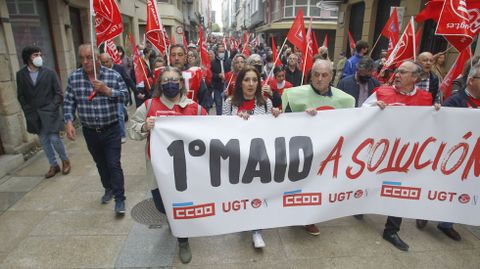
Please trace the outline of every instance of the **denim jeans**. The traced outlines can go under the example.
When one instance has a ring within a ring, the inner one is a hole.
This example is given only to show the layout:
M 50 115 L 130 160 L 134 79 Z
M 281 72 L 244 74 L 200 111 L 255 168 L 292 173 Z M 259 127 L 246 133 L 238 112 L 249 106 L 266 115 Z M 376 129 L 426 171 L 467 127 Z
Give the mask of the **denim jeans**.
M 214 91 L 214 101 L 216 110 L 216 114 L 218 115 L 222 115 L 222 111 L 223 109 L 222 105 L 223 101 L 223 91 L 215 90 Z
M 123 103 L 118 103 L 118 110 L 119 122 L 120 134 L 121 138 L 125 138 L 126 137 L 125 128 L 125 114 L 126 112 L 125 107 Z
M 87 147 L 95 162 L 101 179 L 102 184 L 105 189 L 111 189 L 116 200 L 125 200 L 124 191 L 124 178 L 123 171 L 121 167 L 120 156 L 121 158 L 121 143 L 120 132 L 118 124 L 114 124 L 104 131 L 100 132 L 83 127 L 83 133 L 87 146 Z
M 39 134 L 39 137 L 40 141 L 48 159 L 50 166 L 54 166 L 58 165 L 55 154 L 55 150 L 57 152 L 61 160 L 68 160 L 63 141 L 60 137 L 58 133 L 52 133 L 48 134 Z

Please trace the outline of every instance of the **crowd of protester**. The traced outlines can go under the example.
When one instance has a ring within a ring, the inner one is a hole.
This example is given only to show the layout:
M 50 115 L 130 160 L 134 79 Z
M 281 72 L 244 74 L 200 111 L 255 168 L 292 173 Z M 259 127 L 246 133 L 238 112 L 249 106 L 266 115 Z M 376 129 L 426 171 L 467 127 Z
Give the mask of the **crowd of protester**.
M 285 46 L 279 57 L 280 65 L 276 66 L 272 49 L 263 44 L 246 46 L 248 51 L 227 46 L 220 39 L 210 36 L 206 43 L 210 65 L 204 66 L 200 50 L 194 43 L 186 47 L 176 44 L 171 46 L 166 56 L 155 50 L 148 41 L 145 47 L 139 46 L 142 59 L 147 67 L 145 80 L 136 79 L 133 61 L 123 47 L 117 46 L 122 64 L 114 64 L 107 53 L 100 54 L 89 45 L 81 45 L 78 51 L 82 66 L 70 75 L 64 98 L 59 88 L 58 78 L 51 71 L 41 65 L 37 57 L 41 57 L 41 48 L 31 47 L 25 48 L 22 54 L 26 66 L 17 73 L 18 98 L 26 115 L 28 130 L 39 135 L 50 163 L 50 168 L 45 177 L 52 177 L 61 170 L 55 159 L 55 148 L 63 163 L 62 173 L 67 174 L 70 170 L 70 164 L 62 142 L 58 135 L 62 118 L 65 123 L 67 138 L 74 139 L 76 134 L 72 122 L 75 117 L 79 118 L 88 148 L 97 166 L 105 192 L 101 199 L 104 204 L 115 197 L 115 210 L 119 215 L 125 212 L 125 194 L 123 173 L 120 162 L 121 143 L 126 142 L 126 133 L 130 139 L 141 140 L 146 139 L 147 178 L 151 180 L 151 190 L 157 210 L 166 213 L 152 170 L 149 149 L 150 134 L 155 122 L 155 117 L 161 115 L 203 115 L 210 114 L 239 116 L 246 120 L 255 115 L 269 114 L 276 118 L 280 113 L 303 112 L 315 116 L 318 110 L 376 106 L 383 108 L 389 105 L 398 104 L 409 106 L 434 106 L 439 110 L 441 105 L 476 109 L 480 103 L 480 73 L 479 56 L 472 57 L 467 63 L 461 76 L 453 81 L 452 95 L 445 101 L 439 86 L 446 74 L 445 53 L 421 52 L 415 61 L 405 61 L 396 68 L 384 66 L 388 54 L 383 50 L 375 61 L 369 55 L 370 45 L 364 41 L 357 41 L 355 51 L 349 59 L 342 52 L 335 68 L 328 55 L 328 49 L 321 47 L 309 74 L 302 74 L 302 55 L 296 48 Z M 382 237 L 399 249 L 406 251 L 409 247 L 398 235 L 402 218 L 388 216 Z M 188 263 L 192 257 L 187 238 L 178 238 L 181 262 Z M 440 222 L 437 228 L 451 238 L 458 241 L 461 237 L 454 229 L 452 223 Z M 266 246 L 260 230 L 252 231 L 252 241 L 255 248 L 262 248 Z M 32 87 L 49 89 L 43 101 L 33 98 Z M 125 107 L 134 103 L 137 109 L 131 117 L 130 127 L 125 131 L 127 116 Z M 309 234 L 318 235 L 321 231 L 312 223 L 304 227 Z M 42 118 L 46 106 L 53 112 L 48 121 Z M 417 227 L 422 230 L 427 224 L 427 220 L 416 220 Z M 86 101 L 92 89 L 98 94 L 92 101 Z M 58 114 L 63 100 L 63 115 Z M 363 215 L 356 215 L 357 220 Z

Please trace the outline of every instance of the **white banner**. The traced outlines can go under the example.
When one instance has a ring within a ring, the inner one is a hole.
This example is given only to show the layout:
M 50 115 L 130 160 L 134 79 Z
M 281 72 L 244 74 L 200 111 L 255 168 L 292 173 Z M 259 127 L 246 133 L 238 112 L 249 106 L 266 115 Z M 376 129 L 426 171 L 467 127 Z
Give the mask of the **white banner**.
M 471 109 L 443 108 L 436 112 L 433 107 L 389 107 L 382 111 L 377 108 L 345 109 L 322 111 L 313 117 L 303 113 L 282 114 L 277 119 L 270 116 L 252 116 L 248 121 L 235 116 L 162 117 L 157 119 L 151 141 L 151 153 L 153 166 L 173 234 L 178 237 L 206 236 L 258 229 L 310 224 L 356 214 L 378 214 L 479 225 L 480 165 L 480 110 Z

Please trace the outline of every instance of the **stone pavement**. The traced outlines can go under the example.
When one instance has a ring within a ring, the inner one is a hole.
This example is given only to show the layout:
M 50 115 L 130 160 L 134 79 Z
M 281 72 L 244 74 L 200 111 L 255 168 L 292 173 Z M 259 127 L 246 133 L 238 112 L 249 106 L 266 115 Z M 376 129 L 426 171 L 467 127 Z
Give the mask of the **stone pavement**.
M 159 228 L 151 228 L 134 222 L 130 214 L 131 207 L 149 196 L 148 184 L 144 179 L 145 172 L 144 157 L 144 142 L 129 141 L 122 147 L 122 163 L 125 176 L 128 213 L 122 218 L 115 217 L 112 202 L 102 206 L 99 201 L 103 191 L 96 168 L 87 150 L 82 134 L 78 132 L 77 141 L 65 143 L 73 165 L 70 175 L 58 175 L 50 179 L 42 178 L 49 165 L 43 151 L 15 171 L 0 179 L 0 268 L 304 268 L 480 268 L 480 229 L 462 225 L 456 226 L 463 238 L 461 242 L 456 242 L 448 238 L 436 229 L 436 223 L 430 222 L 423 231 L 416 229 L 414 220 L 404 220 L 400 235 L 410 246 L 410 251 L 406 253 L 397 250 L 381 238 L 385 216 L 367 215 L 361 222 L 349 216 L 319 224 L 321 234 L 317 237 L 310 236 L 298 227 L 292 227 L 264 230 L 263 235 L 268 247 L 259 251 L 252 248 L 250 232 L 245 232 L 219 236 L 196 238 L 190 240 L 193 258 L 189 265 L 181 264 L 177 255 L 176 240 L 172 237 L 166 224 Z

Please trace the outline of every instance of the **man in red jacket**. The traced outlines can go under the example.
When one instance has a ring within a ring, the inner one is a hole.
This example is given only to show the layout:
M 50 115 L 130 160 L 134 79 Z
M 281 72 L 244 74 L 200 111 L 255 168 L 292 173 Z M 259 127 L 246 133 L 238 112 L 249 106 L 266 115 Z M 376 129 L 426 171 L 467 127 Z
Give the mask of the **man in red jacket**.
M 387 106 L 395 105 L 408 106 L 432 106 L 432 96 L 429 92 L 419 88 L 415 85 L 421 80 L 422 68 L 418 63 L 410 61 L 404 61 L 395 72 L 395 77 L 393 86 L 384 85 L 379 87 L 376 92 L 371 95 L 364 103 L 362 107 L 375 106 L 379 106 L 382 110 Z M 402 219 L 401 217 L 388 216 L 383 234 L 383 238 L 402 251 L 408 251 L 409 247 L 398 235 Z M 441 106 L 439 104 L 435 104 L 435 108 L 438 110 Z

